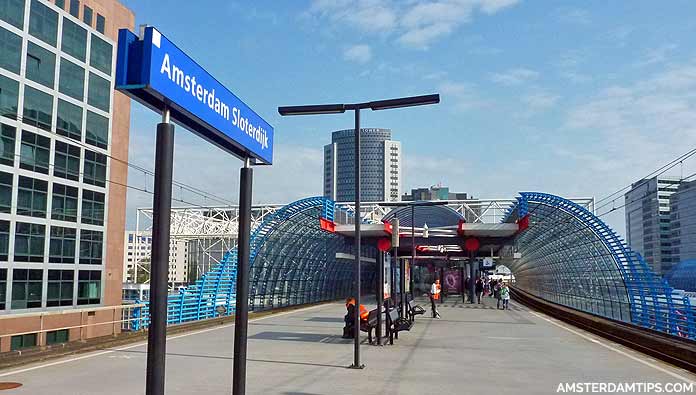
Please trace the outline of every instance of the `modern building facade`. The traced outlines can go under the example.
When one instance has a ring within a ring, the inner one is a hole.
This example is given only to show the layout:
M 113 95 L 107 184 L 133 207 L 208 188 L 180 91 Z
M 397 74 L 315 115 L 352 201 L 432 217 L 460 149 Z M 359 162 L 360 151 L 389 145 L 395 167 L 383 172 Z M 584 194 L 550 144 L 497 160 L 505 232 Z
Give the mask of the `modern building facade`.
M 401 142 L 391 140 L 391 129 L 370 129 L 361 129 L 361 159 L 361 201 L 399 201 L 401 186 Z M 332 132 L 332 143 L 324 146 L 324 196 L 340 202 L 355 201 L 355 129 L 349 129 Z
M 457 193 L 449 191 L 449 187 L 443 186 L 438 184 L 427 188 L 419 188 L 411 189 L 411 194 L 404 193 L 402 197 L 402 201 L 439 200 L 467 200 L 474 199 L 474 197 L 470 196 L 466 193 Z
M 112 333 L 109 325 L 90 325 L 113 320 L 115 312 L 102 307 L 121 305 L 121 293 L 130 110 L 130 99 L 114 91 L 117 28 L 134 28 L 134 13 L 115 0 L 5 0 L 0 3 L 0 221 L 0 352 Z M 49 332 L 38 332 L 41 326 Z
M 640 253 L 655 272 L 662 275 L 670 269 L 673 263 L 671 240 L 672 236 L 670 208 L 670 197 L 678 190 L 681 180 L 663 177 L 654 177 L 634 183 L 631 188 L 625 195 L 625 206 L 627 241 L 632 250 Z
M 696 260 L 696 181 L 681 183 L 675 193 L 670 197 L 671 241 L 673 266 L 688 260 Z M 696 284 L 692 287 L 696 289 Z
M 152 243 L 152 235 L 149 233 L 137 233 L 133 231 L 126 231 L 124 240 L 123 273 L 123 279 L 124 283 L 137 283 L 142 274 L 143 268 L 149 266 Z M 188 243 L 184 240 L 170 238 L 168 281 L 171 288 L 187 284 L 188 275 L 188 264 L 189 258 Z M 149 275 L 144 276 L 149 279 Z

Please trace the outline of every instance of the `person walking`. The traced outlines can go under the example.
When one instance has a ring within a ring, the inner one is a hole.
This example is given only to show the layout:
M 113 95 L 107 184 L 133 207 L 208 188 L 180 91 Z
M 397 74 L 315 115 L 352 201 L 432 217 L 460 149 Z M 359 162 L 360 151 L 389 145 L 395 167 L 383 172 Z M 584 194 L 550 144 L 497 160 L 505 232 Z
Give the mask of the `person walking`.
M 479 278 L 476 280 L 475 287 L 475 291 L 477 298 L 478 305 L 479 304 L 481 304 L 481 299 L 483 291 L 483 282 L 481 278 Z
M 501 280 L 498 280 L 494 282 L 493 291 L 494 297 L 497 301 L 497 309 L 500 309 L 501 299 Z
M 503 308 L 504 310 L 508 309 L 508 307 L 510 296 L 510 291 L 506 283 L 503 283 L 501 289 L 500 294 L 501 292 L 501 298 L 503 302 Z
M 431 284 L 430 296 L 432 315 L 433 318 L 440 318 L 440 314 L 437 310 L 435 302 L 440 299 L 441 288 L 439 279 L 437 279 Z

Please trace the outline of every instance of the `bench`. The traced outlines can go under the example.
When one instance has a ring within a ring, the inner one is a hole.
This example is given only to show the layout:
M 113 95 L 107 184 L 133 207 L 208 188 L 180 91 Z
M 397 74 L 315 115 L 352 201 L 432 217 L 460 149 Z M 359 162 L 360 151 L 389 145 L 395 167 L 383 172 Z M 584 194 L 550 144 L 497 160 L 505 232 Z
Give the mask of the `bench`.
M 403 331 L 409 331 L 412 326 L 412 322 L 408 320 L 401 317 L 398 309 L 390 309 L 387 315 L 388 320 L 387 325 L 389 333 L 390 342 L 393 346 L 393 342 L 395 335 L 398 340 L 398 332 Z
M 407 301 L 407 308 L 411 321 L 415 321 L 415 316 L 425 314 L 426 310 L 422 307 L 419 305 L 412 305 L 410 300 L 408 303 Z
M 368 333 L 368 340 L 371 345 L 372 343 L 372 330 L 376 328 L 378 323 L 378 313 L 376 309 L 370 311 L 366 320 L 360 320 L 360 330 L 364 332 Z

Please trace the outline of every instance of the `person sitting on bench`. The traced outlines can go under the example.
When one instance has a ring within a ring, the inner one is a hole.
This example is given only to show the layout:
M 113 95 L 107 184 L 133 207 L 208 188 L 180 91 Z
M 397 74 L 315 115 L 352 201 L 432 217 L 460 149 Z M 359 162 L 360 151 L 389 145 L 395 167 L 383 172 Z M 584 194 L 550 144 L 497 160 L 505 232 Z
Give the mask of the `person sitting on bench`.
M 343 338 L 353 338 L 354 336 L 355 328 L 354 324 L 355 320 L 355 299 L 351 297 L 346 300 L 346 306 L 347 312 L 344 317 L 344 321 L 345 325 L 343 329 Z M 360 319 L 363 321 L 367 320 L 369 313 L 365 306 L 361 304 L 360 307 Z

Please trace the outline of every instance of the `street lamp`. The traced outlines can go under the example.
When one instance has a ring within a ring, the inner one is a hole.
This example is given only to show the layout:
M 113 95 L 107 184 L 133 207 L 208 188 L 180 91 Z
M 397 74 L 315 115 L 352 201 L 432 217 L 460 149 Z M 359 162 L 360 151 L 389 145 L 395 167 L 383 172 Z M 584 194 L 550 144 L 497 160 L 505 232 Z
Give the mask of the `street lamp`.
M 448 205 L 447 201 L 414 201 L 412 202 L 392 202 L 380 203 L 381 206 L 402 207 L 411 206 L 411 248 L 412 252 L 411 259 L 411 268 L 415 265 L 416 246 L 415 245 L 415 206 L 433 206 Z M 405 315 L 405 296 L 404 292 L 405 286 L 405 265 L 402 260 L 400 267 L 401 304 L 402 316 L 403 318 Z
M 355 190 L 355 211 L 356 215 L 355 222 L 355 275 L 356 293 L 355 298 L 356 304 L 354 320 L 354 361 L 350 368 L 361 369 L 365 367 L 360 362 L 360 353 L 359 349 L 360 339 L 360 280 L 361 239 L 360 188 L 360 109 L 382 110 L 423 105 L 436 104 L 440 102 L 439 94 L 427 95 L 349 104 L 335 104 L 290 106 L 278 107 L 278 111 L 281 116 L 306 115 L 332 114 L 343 113 L 347 110 L 353 110 L 355 114 Z

